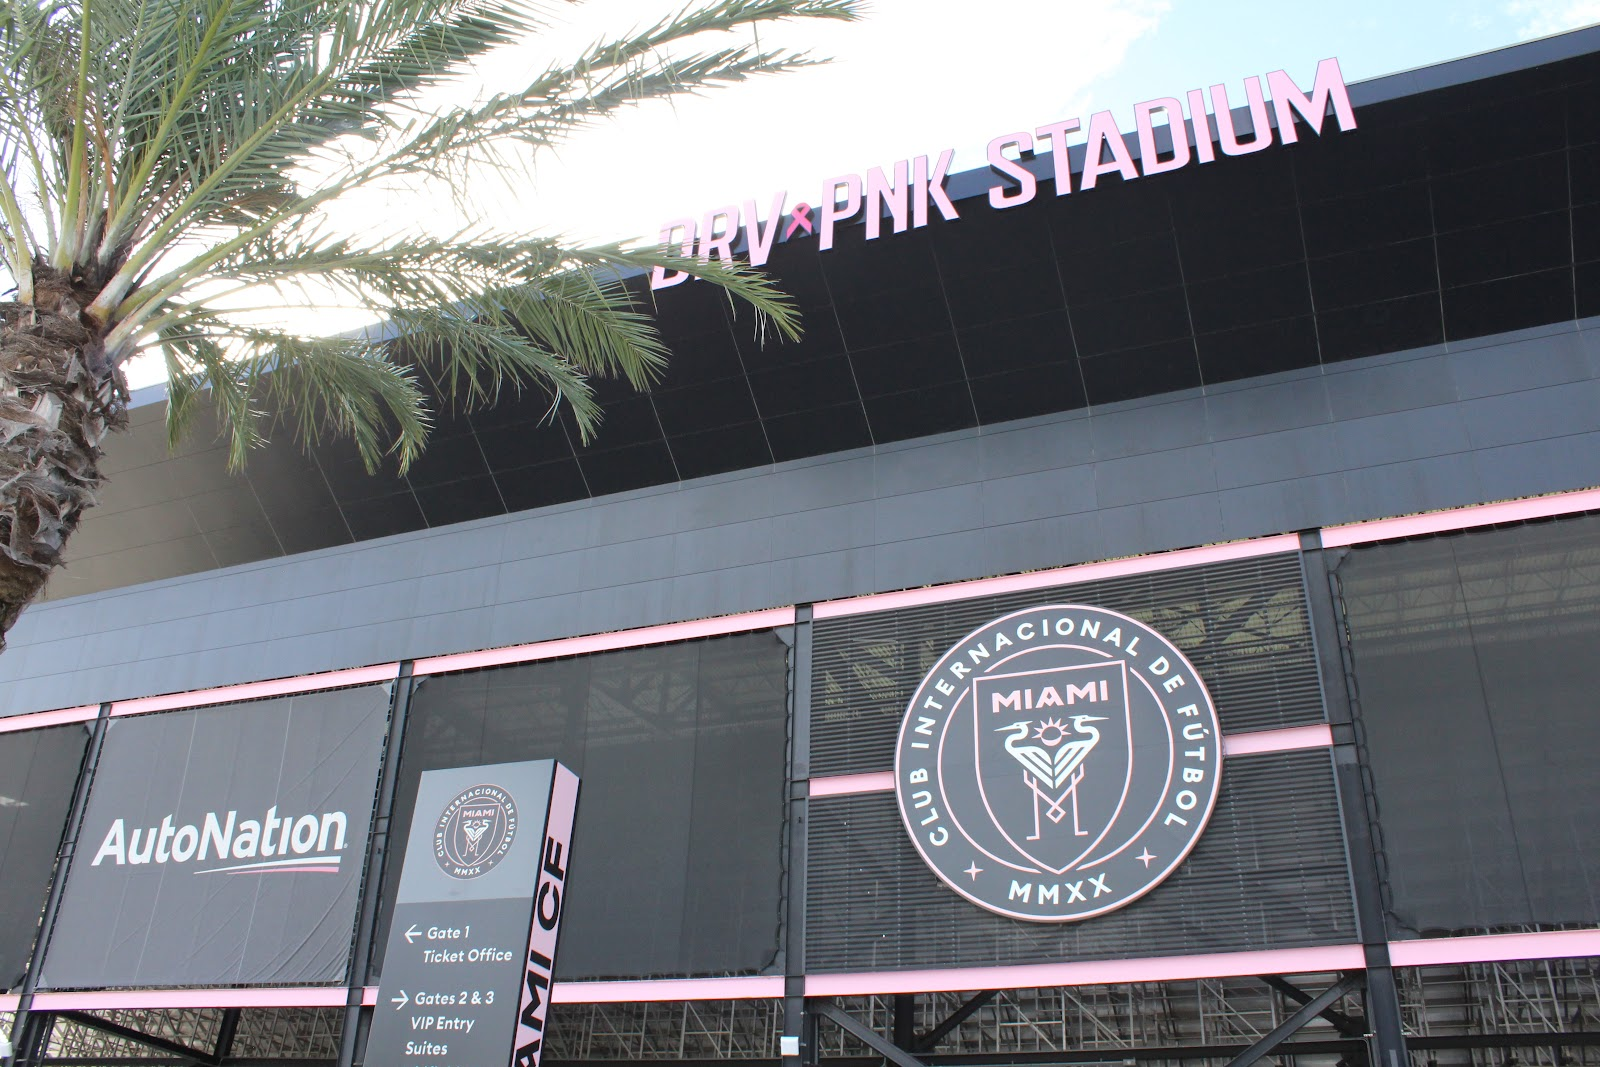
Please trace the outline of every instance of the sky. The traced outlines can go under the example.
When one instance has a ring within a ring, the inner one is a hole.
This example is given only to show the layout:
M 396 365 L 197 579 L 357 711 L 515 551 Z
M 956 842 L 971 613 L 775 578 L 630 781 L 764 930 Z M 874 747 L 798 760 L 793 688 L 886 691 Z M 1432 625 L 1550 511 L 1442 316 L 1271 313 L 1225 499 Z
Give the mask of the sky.
M 434 193 L 395 190 L 352 208 L 346 216 L 357 229 L 428 218 L 446 233 L 476 211 L 502 229 L 558 234 L 589 241 L 653 239 L 664 221 L 751 199 L 766 206 L 779 191 L 814 202 L 825 178 L 954 148 L 951 174 L 983 166 L 990 137 L 1109 108 L 1131 130 L 1133 103 L 1222 82 L 1238 99 L 1244 78 L 1282 68 L 1308 88 L 1319 59 L 1338 57 L 1347 83 L 1398 72 L 1600 22 L 1600 0 L 1345 0 L 1341 3 L 1191 0 L 866 0 L 867 17 L 856 23 L 791 23 L 762 30 L 761 46 L 807 49 L 832 59 L 826 66 L 754 81 L 697 97 L 635 109 L 582 132 L 509 183 L 485 182 L 451 205 Z M 558 23 L 547 36 L 487 60 L 464 93 L 507 89 L 576 45 L 653 21 L 684 0 L 591 0 L 585 5 L 552 4 Z M 361 313 L 322 306 L 313 319 L 325 331 L 365 326 Z M 160 376 L 149 365 L 129 370 L 135 388 Z M 288 322 L 314 321 L 286 312 Z

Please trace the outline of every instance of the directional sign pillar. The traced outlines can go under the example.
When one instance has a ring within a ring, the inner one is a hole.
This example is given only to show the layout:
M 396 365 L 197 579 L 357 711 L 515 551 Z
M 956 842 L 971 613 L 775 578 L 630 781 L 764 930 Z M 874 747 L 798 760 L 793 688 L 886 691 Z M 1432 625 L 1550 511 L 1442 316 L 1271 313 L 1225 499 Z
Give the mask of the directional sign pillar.
M 578 793 L 578 777 L 560 764 L 547 760 L 432 771 L 422 774 L 385 955 L 381 985 L 364 1061 L 373 1067 L 462 1067 L 503 1063 L 519 1067 L 539 1067 L 557 939 L 570 859 L 571 833 Z

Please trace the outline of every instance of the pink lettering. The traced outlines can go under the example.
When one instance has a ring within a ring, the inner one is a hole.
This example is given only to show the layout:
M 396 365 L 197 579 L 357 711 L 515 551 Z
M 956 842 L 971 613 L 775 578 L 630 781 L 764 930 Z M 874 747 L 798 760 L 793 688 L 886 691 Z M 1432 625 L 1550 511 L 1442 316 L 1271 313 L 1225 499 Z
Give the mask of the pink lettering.
M 990 141 L 987 150 L 987 158 L 991 167 L 1017 183 L 1016 190 L 1008 190 L 1004 184 L 993 185 L 989 191 L 989 202 L 992 207 L 1000 209 L 1017 206 L 1033 200 L 1037 190 L 1037 181 L 1033 174 L 1018 162 L 1013 161 L 1004 154 L 1007 148 L 1014 147 L 1018 149 L 1019 155 L 1033 150 L 1033 138 L 1024 131 L 1000 136 Z
M 1135 116 L 1140 148 L 1140 161 L 1143 175 L 1150 175 L 1180 169 L 1190 161 L 1190 151 L 1183 121 L 1182 105 L 1177 99 L 1168 97 L 1135 104 Z M 1165 112 L 1172 143 L 1172 156 L 1168 159 L 1160 160 L 1156 141 L 1153 114 L 1158 111 Z
M 830 179 L 824 183 L 824 197 L 818 208 L 820 215 L 820 229 L 819 250 L 830 250 L 833 246 L 834 229 L 837 222 L 849 219 L 859 211 L 862 198 L 862 185 L 860 177 L 854 173 Z M 838 199 L 841 186 L 844 190 L 843 204 Z

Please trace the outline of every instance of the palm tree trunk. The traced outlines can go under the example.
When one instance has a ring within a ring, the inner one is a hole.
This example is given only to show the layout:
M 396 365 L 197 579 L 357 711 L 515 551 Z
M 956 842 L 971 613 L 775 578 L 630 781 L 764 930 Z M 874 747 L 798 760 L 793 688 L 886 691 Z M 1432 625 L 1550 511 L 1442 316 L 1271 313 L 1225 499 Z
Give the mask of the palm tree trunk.
M 125 421 L 125 394 L 118 372 L 106 365 L 97 332 L 84 321 L 79 309 L 88 303 L 63 277 L 41 268 L 36 275 L 33 304 L 0 304 L 0 534 L 0 645 L 24 608 L 37 597 L 51 573 L 61 564 L 64 544 L 76 528 L 84 510 L 96 503 L 101 477 L 98 467 L 104 436 Z

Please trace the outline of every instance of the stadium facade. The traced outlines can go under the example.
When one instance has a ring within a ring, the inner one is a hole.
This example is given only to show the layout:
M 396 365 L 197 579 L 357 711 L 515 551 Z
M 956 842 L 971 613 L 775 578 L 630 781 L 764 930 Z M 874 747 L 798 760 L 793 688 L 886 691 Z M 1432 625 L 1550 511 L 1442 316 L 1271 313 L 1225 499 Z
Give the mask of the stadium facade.
M 367 477 L 344 449 L 267 448 L 238 479 L 205 439 L 169 456 L 158 402 L 143 405 L 107 460 L 111 483 L 47 601 L 25 613 L 0 664 L 0 1008 L 23 1064 L 365 1063 L 374 1013 L 420 1010 L 384 977 L 409 826 L 481 812 L 510 849 L 508 798 L 466 788 L 437 813 L 423 774 L 553 757 L 583 777 L 555 973 L 544 1059 L 860 1065 L 1249 1062 L 1499 1067 L 1600 1062 L 1600 717 L 1600 121 L 1600 30 L 1588 30 L 1349 87 L 1302 109 L 1258 104 L 1290 84 L 1265 73 L 1181 151 L 1152 126 L 1066 153 L 1072 189 L 1058 190 L 1054 133 L 1014 134 L 993 168 L 941 177 L 939 155 L 856 176 L 876 237 L 857 213 L 828 222 L 781 199 L 749 235 L 807 315 L 803 343 L 757 345 L 749 322 L 695 282 L 653 292 L 675 362 L 649 396 L 608 395 L 608 426 L 587 449 L 532 396 L 441 425 L 433 449 L 407 477 Z M 443 1031 L 404 1062 L 452 1063 Z M 430 962 L 475 949 L 445 930 Z M 917 762 L 938 731 L 937 768 Z

